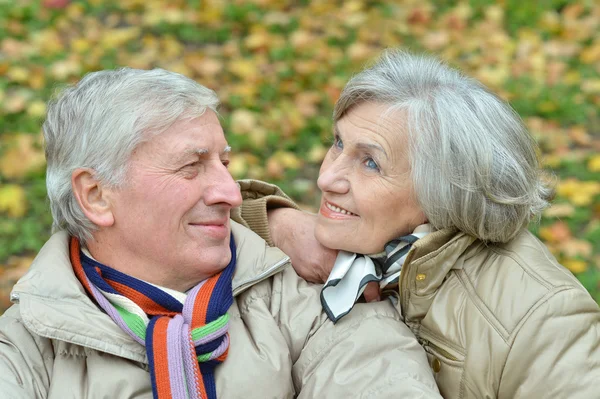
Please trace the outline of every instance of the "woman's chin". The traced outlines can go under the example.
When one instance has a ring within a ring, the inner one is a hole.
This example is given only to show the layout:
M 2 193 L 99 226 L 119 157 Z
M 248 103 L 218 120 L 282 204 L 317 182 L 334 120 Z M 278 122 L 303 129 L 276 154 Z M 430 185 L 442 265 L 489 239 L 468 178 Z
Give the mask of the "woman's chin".
M 382 250 L 370 251 L 371 247 L 363 244 L 366 242 L 359 237 L 351 235 L 343 235 L 343 236 L 336 232 L 332 232 L 324 229 L 319 229 L 318 226 L 315 230 L 315 236 L 318 242 L 326 248 L 354 253 L 367 254 L 379 252 Z

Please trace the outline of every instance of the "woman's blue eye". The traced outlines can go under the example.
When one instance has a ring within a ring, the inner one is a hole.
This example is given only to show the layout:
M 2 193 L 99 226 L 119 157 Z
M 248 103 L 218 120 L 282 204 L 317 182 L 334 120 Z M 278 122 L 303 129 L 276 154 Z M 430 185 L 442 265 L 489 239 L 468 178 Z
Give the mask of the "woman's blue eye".
M 334 146 L 340 149 L 343 149 L 343 143 L 339 137 L 340 136 L 336 136 L 334 140 Z
M 377 164 L 373 159 L 369 158 L 367 158 L 364 163 L 366 167 L 370 169 L 379 170 L 379 166 Z

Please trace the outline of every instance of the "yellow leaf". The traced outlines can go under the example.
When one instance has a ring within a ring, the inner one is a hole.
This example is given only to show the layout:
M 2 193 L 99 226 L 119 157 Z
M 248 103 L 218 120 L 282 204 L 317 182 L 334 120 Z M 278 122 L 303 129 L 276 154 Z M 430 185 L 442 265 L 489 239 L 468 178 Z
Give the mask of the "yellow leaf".
M 91 45 L 90 41 L 84 38 L 76 38 L 71 42 L 71 46 L 74 51 L 78 53 L 84 53 L 88 51 L 91 47 Z
M 557 104 L 552 101 L 548 100 L 542 102 L 538 104 L 538 107 L 537 107 L 539 111 L 548 113 L 556 111 L 558 108 Z
M 27 113 L 31 116 L 35 118 L 39 118 L 43 117 L 46 113 L 46 104 L 42 101 L 37 100 L 39 101 L 34 101 L 30 103 L 27 109 Z
M 40 147 L 39 143 L 33 135 L 27 134 L 20 134 L 15 136 L 9 136 L 2 141 L 2 147 L 7 149 L 0 155 L 0 174 L 7 178 L 20 178 L 24 176 L 30 171 L 39 170 L 45 165 L 45 159 L 43 151 Z
M 568 217 L 572 216 L 576 209 L 570 204 L 566 204 L 555 204 L 550 207 L 544 211 L 544 216 L 549 217 Z
M 284 168 L 288 169 L 292 169 L 296 170 L 302 166 L 302 162 L 294 153 L 287 151 L 278 151 L 274 156 L 281 164 Z
M 141 33 L 141 27 L 128 27 L 126 28 L 120 28 L 107 30 L 104 34 L 101 40 L 100 45 L 105 49 L 116 49 L 133 40 L 134 39 L 139 37 Z
M 232 155 L 228 168 L 232 176 L 236 179 L 243 178 L 248 170 L 248 164 L 245 158 L 242 154 Z
M 26 213 L 27 207 L 25 193 L 22 187 L 18 185 L 11 184 L 0 187 L 0 212 L 6 212 L 9 216 L 17 218 L 22 217 Z
M 237 109 L 232 113 L 231 118 L 231 123 L 230 127 L 233 134 L 245 134 L 250 132 L 256 127 L 257 123 L 257 118 L 254 112 L 244 109 Z
M 259 126 L 254 128 L 250 133 L 249 131 L 249 137 L 254 147 L 262 149 L 265 146 L 267 138 L 267 131 L 262 127 Z
M 586 93 L 600 93 L 600 79 L 589 79 L 582 82 L 581 87 L 582 91 Z
M 563 81 L 564 84 L 568 85 L 572 85 L 579 84 L 581 80 L 581 76 L 579 72 L 577 71 L 570 71 L 565 74 Z
M 19 66 L 14 66 L 8 70 L 6 74 L 9 79 L 15 82 L 19 83 L 23 83 L 27 81 L 29 77 L 29 72 L 26 68 Z
M 64 60 L 58 61 L 53 64 L 51 68 L 51 72 L 54 77 L 58 80 L 64 80 L 70 76 L 79 76 L 81 73 L 81 64 L 77 60 L 73 59 Z
M 247 80 L 252 80 L 256 79 L 259 75 L 258 69 L 256 63 L 250 60 L 244 59 L 237 59 L 230 62 L 228 66 L 231 73 L 242 79 Z
M 547 155 L 542 159 L 542 163 L 544 167 L 553 168 L 557 168 L 561 165 L 562 161 L 561 157 L 557 155 Z
M 347 53 L 352 61 L 363 61 L 368 59 L 373 56 L 374 50 L 369 46 L 365 44 L 360 42 L 356 42 L 349 46 L 347 50 Z
M 560 243 L 560 249 L 563 254 L 570 258 L 576 257 L 578 256 L 586 258 L 590 256 L 593 250 L 592 245 L 589 241 L 574 239 L 570 239 Z
M 564 266 L 568 268 L 571 272 L 576 274 L 579 273 L 585 272 L 587 270 L 588 266 L 587 262 L 579 260 L 569 259 L 562 262 Z
M 328 148 L 319 144 L 312 147 L 307 156 L 308 161 L 316 164 L 320 164 L 323 160 L 328 150 Z
M 268 33 L 263 29 L 262 29 L 249 35 L 244 41 L 246 47 L 251 50 L 255 50 L 266 47 L 270 42 L 270 37 Z
M 596 172 L 600 172 L 600 155 L 593 155 L 588 162 L 587 166 L 589 171 Z
M 570 198 L 572 203 L 577 206 L 586 206 L 591 204 L 593 199 L 591 195 L 587 193 L 583 192 L 577 192 L 579 193 L 574 193 Z
M 304 30 L 297 30 L 292 33 L 289 40 L 294 48 L 298 50 L 308 48 L 312 46 L 314 42 L 315 38 L 312 34 Z

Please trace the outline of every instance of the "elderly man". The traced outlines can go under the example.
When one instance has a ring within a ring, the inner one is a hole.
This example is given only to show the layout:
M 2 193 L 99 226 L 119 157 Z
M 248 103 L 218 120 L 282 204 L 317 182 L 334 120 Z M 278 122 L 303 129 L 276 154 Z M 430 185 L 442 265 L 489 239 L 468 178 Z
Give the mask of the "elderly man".
M 269 248 L 259 236 L 230 219 L 230 211 L 242 204 L 241 192 L 227 170 L 229 149 L 215 110 L 218 102 L 214 92 L 181 75 L 161 70 L 121 70 L 90 73 L 79 84 L 64 91 L 49 107 L 45 128 L 48 193 L 56 231 L 39 253 L 28 272 L 16 285 L 10 297 L 15 304 L 0 319 L 0 390 L 2 398 L 189 398 L 439 397 L 425 354 L 390 302 L 358 305 L 351 314 L 335 325 L 324 315 L 319 300 L 320 287 L 304 282 L 289 265 L 289 258 L 276 248 Z

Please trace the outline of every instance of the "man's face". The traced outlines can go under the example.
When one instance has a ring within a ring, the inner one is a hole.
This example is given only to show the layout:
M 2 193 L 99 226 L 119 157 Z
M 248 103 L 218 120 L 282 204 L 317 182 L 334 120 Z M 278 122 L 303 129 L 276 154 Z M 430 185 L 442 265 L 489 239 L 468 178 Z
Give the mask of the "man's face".
M 158 280 L 171 286 L 181 286 L 187 284 L 188 288 L 220 271 L 229 263 L 231 255 L 229 250 L 230 232 L 229 212 L 231 208 L 241 205 L 241 195 L 238 187 L 227 169 L 229 148 L 217 116 L 213 111 L 207 110 L 201 117 L 177 122 L 166 131 L 141 144 L 131 155 L 126 184 L 114 192 L 111 203 L 115 221 L 110 234 L 116 234 L 120 252 L 124 251 L 129 258 L 142 261 L 144 268 L 151 268 Z

